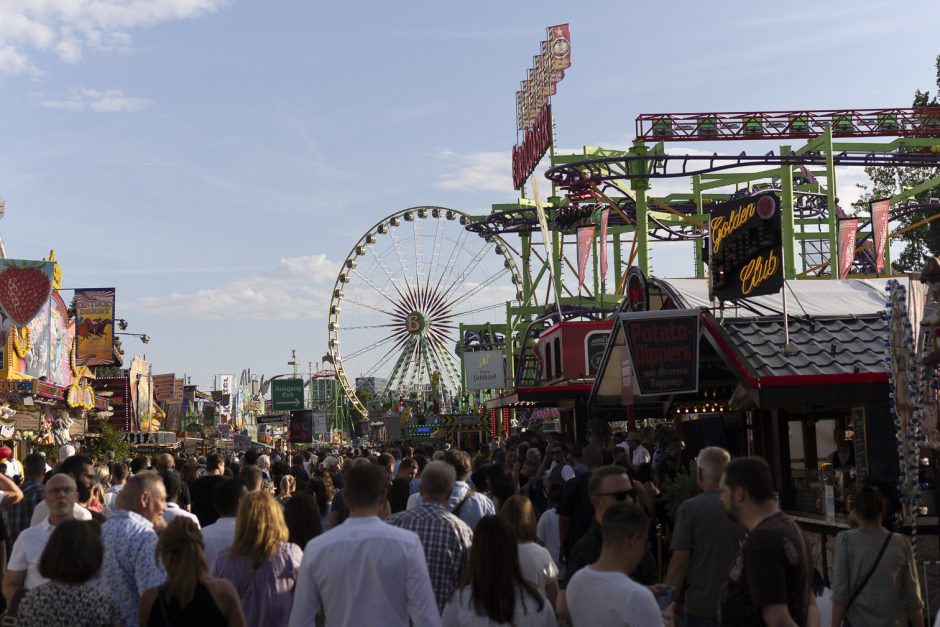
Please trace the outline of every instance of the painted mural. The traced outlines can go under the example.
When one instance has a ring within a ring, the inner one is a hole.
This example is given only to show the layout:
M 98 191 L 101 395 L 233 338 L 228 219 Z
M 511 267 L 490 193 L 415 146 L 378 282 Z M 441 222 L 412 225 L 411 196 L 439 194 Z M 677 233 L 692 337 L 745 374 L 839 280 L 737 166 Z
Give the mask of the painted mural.
M 74 321 L 69 319 L 67 308 L 64 302 L 56 291 L 28 326 L 32 345 L 23 359 L 14 354 L 10 355 L 12 370 L 37 378 L 44 377 L 48 382 L 61 386 L 71 385 L 71 374 L 70 355 L 74 341 Z

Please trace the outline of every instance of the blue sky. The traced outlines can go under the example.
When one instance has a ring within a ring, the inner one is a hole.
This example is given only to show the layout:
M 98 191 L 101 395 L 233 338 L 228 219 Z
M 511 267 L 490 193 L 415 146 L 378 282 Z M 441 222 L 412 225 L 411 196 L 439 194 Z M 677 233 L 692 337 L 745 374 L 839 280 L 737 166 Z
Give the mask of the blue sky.
M 292 348 L 303 362 L 318 361 L 326 348 L 325 309 L 339 265 L 359 236 L 382 216 L 413 205 L 444 205 L 477 214 L 512 198 L 508 154 L 515 140 L 514 94 L 549 24 L 571 23 L 573 62 L 553 102 L 559 146 L 626 146 L 632 138 L 635 116 L 640 112 L 762 109 L 909 106 L 914 88 L 934 89 L 935 32 L 940 10 L 934 2 L 753 3 L 387 2 L 314 3 L 307 0 L 101 0 L 77 4 L 63 0 L 21 0 L 0 4 L 0 193 L 8 205 L 0 229 L 12 258 L 39 258 L 56 248 L 67 287 L 117 287 L 118 314 L 153 339 L 146 347 L 126 337 L 126 353 L 146 352 L 157 372 L 189 373 L 194 383 L 209 386 L 213 373 L 251 371 L 271 375 L 284 372 Z M 663 274 L 682 275 L 692 271 L 684 250 L 654 250 L 654 267 Z

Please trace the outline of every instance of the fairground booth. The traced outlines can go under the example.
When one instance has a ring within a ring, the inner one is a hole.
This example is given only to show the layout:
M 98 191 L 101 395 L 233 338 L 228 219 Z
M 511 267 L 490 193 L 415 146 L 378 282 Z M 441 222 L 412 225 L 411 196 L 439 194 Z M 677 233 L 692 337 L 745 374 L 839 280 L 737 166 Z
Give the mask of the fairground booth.
M 896 378 L 887 355 L 891 346 L 900 346 L 905 359 L 914 343 L 903 338 L 904 323 L 899 323 L 898 339 L 889 335 L 889 297 L 901 298 L 895 312 L 907 306 L 906 286 L 921 294 L 926 289 L 906 279 L 901 283 L 885 279 L 788 282 L 789 313 L 784 324 L 780 294 L 754 297 L 716 309 L 710 300 L 707 282 L 699 279 L 649 280 L 640 311 L 631 311 L 631 300 L 617 316 L 589 400 L 590 411 L 611 421 L 671 418 L 693 457 L 703 446 L 720 445 L 735 455 L 759 455 L 770 463 L 781 507 L 797 519 L 811 539 L 821 571 L 830 571 L 835 534 L 847 527 L 852 490 L 862 481 L 875 482 L 890 496 L 901 527 L 909 533 L 936 533 L 933 453 L 920 447 L 936 435 L 936 389 L 932 395 L 933 418 L 900 416 L 895 407 Z M 928 554 L 936 554 L 935 536 L 931 545 Z M 926 396 L 930 382 L 918 389 Z

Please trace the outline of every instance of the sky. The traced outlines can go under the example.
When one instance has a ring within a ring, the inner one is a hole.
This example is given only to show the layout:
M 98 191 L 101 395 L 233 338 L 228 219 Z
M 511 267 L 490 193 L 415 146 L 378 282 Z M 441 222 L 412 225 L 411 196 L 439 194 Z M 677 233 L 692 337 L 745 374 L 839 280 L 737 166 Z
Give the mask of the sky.
M 515 93 L 549 25 L 570 22 L 573 63 L 553 100 L 557 145 L 575 149 L 586 144 L 625 149 L 632 140 L 637 113 L 909 106 L 915 89 L 934 91 L 935 32 L 940 10 L 936 2 L 656 2 L 314 2 L 298 0 L 6 0 L 0 2 L 0 194 L 7 204 L 0 228 L 10 258 L 39 259 L 55 248 L 63 273 L 63 287 L 116 287 L 118 316 L 129 321 L 128 332 L 147 333 L 149 345 L 124 337 L 126 354 L 146 354 L 156 372 L 174 372 L 207 389 L 216 373 L 284 374 L 293 349 L 302 363 L 319 362 L 327 347 L 326 313 L 337 272 L 353 245 L 376 221 L 408 206 L 437 205 L 485 215 L 494 203 L 513 202 L 509 153 L 515 141 Z M 669 246 L 653 250 L 654 271 L 670 277 L 692 272 L 687 250 Z M 840 178 L 839 196 L 850 201 L 858 172 Z

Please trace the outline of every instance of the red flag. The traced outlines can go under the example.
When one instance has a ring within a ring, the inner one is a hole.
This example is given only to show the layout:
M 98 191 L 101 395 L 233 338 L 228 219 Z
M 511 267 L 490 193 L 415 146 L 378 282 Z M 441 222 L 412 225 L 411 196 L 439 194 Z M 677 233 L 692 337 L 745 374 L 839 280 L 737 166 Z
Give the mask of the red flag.
M 890 200 L 882 200 L 871 203 L 874 253 L 875 259 L 875 271 L 879 274 L 885 271 L 885 253 L 888 236 L 888 229 Z
M 839 279 L 845 279 L 848 275 L 854 263 L 856 235 L 858 224 L 858 218 L 840 220 L 839 228 L 838 265 Z
M 600 259 L 599 263 L 600 267 L 601 283 L 605 280 L 608 267 L 607 262 L 607 228 L 610 209 L 604 209 L 601 215 L 600 234 L 600 238 L 599 242 L 600 246 Z
M 584 284 L 587 261 L 590 255 L 591 247 L 593 240 L 594 230 L 593 226 L 577 228 L 577 254 L 578 282 L 579 294 Z

